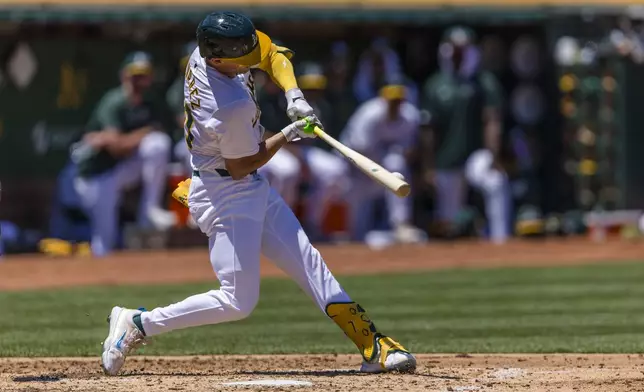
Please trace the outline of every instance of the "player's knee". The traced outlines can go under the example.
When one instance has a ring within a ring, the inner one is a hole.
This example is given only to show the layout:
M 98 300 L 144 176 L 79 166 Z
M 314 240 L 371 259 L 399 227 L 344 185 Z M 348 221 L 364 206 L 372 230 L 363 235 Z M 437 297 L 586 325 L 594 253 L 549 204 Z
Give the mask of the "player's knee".
M 237 316 L 237 319 L 243 319 L 249 316 L 253 311 L 257 305 L 259 298 L 259 284 L 252 287 L 239 287 L 236 289 L 228 292 L 230 296 L 230 302 Z
M 258 301 L 258 297 L 254 297 L 256 298 L 244 298 L 238 302 L 239 306 L 239 311 L 238 313 L 241 319 L 249 317 L 257 305 Z
M 249 293 L 244 293 L 244 294 L 236 296 L 236 302 L 239 318 L 242 319 L 250 316 L 253 311 L 257 305 L 259 298 L 259 294 Z
M 172 141 L 170 137 L 166 134 L 162 132 L 158 131 L 153 131 L 148 134 L 142 139 L 140 147 L 140 152 L 142 156 L 150 157 L 167 156 L 170 152 L 172 148 Z

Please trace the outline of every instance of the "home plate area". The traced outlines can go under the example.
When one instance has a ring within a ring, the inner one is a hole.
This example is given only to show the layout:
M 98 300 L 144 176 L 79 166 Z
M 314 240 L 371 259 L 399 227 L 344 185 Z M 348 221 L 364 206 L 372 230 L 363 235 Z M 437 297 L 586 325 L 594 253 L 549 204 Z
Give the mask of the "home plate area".
M 221 385 L 228 386 L 257 386 L 278 387 L 295 386 L 306 387 L 313 386 L 313 383 L 306 381 L 291 380 L 269 379 L 264 380 L 242 381 L 224 383 Z
M 0 391 L 166 391 L 291 390 L 324 391 L 505 391 L 568 391 L 603 392 L 644 390 L 644 359 L 643 355 L 525 354 L 500 355 L 494 354 L 428 354 L 417 356 L 419 365 L 416 374 L 392 374 L 370 375 L 347 369 L 359 369 L 360 357 L 353 355 L 281 355 L 182 357 L 149 357 L 137 356 L 129 358 L 123 374 L 117 377 L 107 377 L 102 374 L 98 358 L 0 358 Z

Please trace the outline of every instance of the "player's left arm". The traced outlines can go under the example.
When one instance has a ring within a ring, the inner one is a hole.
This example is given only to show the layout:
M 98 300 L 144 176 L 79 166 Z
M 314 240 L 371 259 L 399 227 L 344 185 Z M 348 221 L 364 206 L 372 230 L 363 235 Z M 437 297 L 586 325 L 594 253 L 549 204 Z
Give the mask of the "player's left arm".
M 299 119 L 310 116 L 314 116 L 314 110 L 307 102 L 297 84 L 293 66 L 290 60 L 294 54 L 290 49 L 273 44 L 271 52 L 258 67 L 260 69 L 266 72 L 271 78 L 285 93 L 288 105 L 287 110 L 287 114 L 292 121 L 296 121 Z

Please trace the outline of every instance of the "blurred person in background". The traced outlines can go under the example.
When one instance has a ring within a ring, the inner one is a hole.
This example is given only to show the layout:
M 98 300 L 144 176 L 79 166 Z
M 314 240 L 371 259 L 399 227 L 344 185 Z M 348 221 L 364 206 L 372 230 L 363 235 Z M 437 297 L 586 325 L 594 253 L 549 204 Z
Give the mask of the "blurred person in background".
M 433 180 L 436 193 L 437 218 L 449 233 L 456 224 L 456 220 L 464 205 L 466 194 L 466 182 L 481 192 L 484 198 L 490 238 L 495 242 L 503 243 L 510 234 L 510 193 L 507 176 L 499 162 L 502 126 L 502 89 L 494 75 L 480 69 L 480 53 L 474 42 L 474 33 L 465 27 L 456 26 L 447 30 L 439 48 L 439 71 L 427 80 L 424 92 L 425 105 L 431 114 L 431 128 L 435 134 L 434 171 Z
M 289 144 L 278 151 L 272 159 L 258 171 L 268 178 L 271 185 L 275 183 L 285 200 L 290 199 L 292 208 L 299 200 L 304 208 L 303 224 L 310 237 L 315 241 L 327 240 L 322 230 L 325 213 L 330 202 L 342 197 L 348 188 L 347 177 L 347 164 L 343 158 L 318 146 L 314 139 L 304 139 L 295 143 Z M 296 80 L 317 118 L 323 123 L 333 117 L 332 107 L 326 99 L 325 91 L 327 84 L 327 79 L 321 66 L 316 63 L 306 63 L 301 65 L 301 71 Z M 273 108 L 269 106 L 268 111 L 277 115 L 279 107 Z M 269 87 L 269 91 L 273 91 L 274 87 Z M 260 107 L 264 110 L 260 101 Z
M 406 100 L 407 88 L 399 82 L 403 79 L 392 79 L 380 89 L 379 96 L 371 99 L 361 105 L 350 119 L 341 135 L 340 142 L 378 163 L 391 172 L 401 173 L 406 179 L 410 178 L 407 156 L 416 142 L 419 123 L 419 110 Z M 349 198 L 351 213 L 351 227 L 353 240 L 364 241 L 368 232 L 374 229 L 376 225 L 374 221 L 376 201 L 384 197 L 390 226 L 393 230 L 393 240 L 402 243 L 423 242 L 426 238 L 425 233 L 411 225 L 411 198 L 400 198 L 369 178 L 351 164 L 350 174 L 352 186 Z
M 399 83 L 403 84 L 407 87 L 406 100 L 414 105 L 418 103 L 418 90 L 414 83 L 403 75 L 399 56 L 386 39 L 382 38 L 377 38 L 372 44 L 361 56 L 358 62 L 353 83 L 353 91 L 355 96 L 359 103 L 363 103 L 378 96 L 379 90 L 393 78 L 400 79 Z
M 189 58 L 192 53 L 197 46 L 196 40 L 187 44 L 182 47 L 182 56 L 179 63 L 179 67 L 177 76 L 172 84 L 169 88 L 166 94 L 166 100 L 168 108 L 170 109 L 175 119 L 176 127 L 173 133 L 174 151 L 174 157 L 184 165 L 186 175 L 190 174 L 192 170 L 190 159 L 190 154 L 184 139 L 184 124 L 185 120 L 184 97 L 184 83 L 186 68 Z
M 616 21 L 616 25 L 610 32 L 606 40 L 612 46 L 614 50 L 622 56 L 629 56 L 635 62 L 639 64 L 644 63 L 644 30 L 641 20 L 634 20 L 627 14 L 618 16 Z
M 72 148 L 72 158 L 79 170 L 74 184 L 91 223 L 91 248 L 94 255 L 103 256 L 111 252 L 117 244 L 121 195 L 129 188 L 142 184 L 142 191 L 138 216 L 138 223 L 141 228 L 163 230 L 170 228 L 176 223 L 176 216 L 161 207 L 165 189 L 168 164 L 170 159 L 172 142 L 165 129 L 172 125 L 162 120 L 168 111 L 164 104 L 156 101 L 149 91 L 153 81 L 153 66 L 149 54 L 138 51 L 127 56 L 121 68 L 121 85 L 107 92 L 100 101 L 92 114 L 81 141 Z
M 358 104 L 351 87 L 351 71 L 352 63 L 348 46 L 344 41 L 339 41 L 332 45 L 330 58 L 326 66 L 326 94 L 327 100 L 330 104 L 333 115 L 324 122 L 325 126 L 325 132 L 331 136 L 337 139 L 348 120 L 355 110 Z M 330 146 L 326 145 L 321 148 L 331 150 Z
M 411 177 L 408 181 L 412 187 L 412 193 L 409 197 L 413 197 L 414 209 L 414 220 L 419 226 L 428 229 L 430 237 L 433 234 L 431 229 L 433 221 L 434 205 L 433 170 L 434 134 L 431 130 L 430 125 L 430 115 L 428 111 L 423 109 L 419 113 L 419 129 L 415 144 L 411 150 L 408 157 L 408 163 L 411 173 Z

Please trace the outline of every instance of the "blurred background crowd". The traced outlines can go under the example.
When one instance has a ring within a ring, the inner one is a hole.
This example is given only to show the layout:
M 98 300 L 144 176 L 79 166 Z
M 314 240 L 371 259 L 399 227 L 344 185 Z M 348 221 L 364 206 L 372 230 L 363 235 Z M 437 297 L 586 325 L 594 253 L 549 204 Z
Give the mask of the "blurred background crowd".
M 514 8 L 399 6 L 391 4 L 388 9 L 266 6 L 242 9 L 278 44 L 292 51 L 298 84 L 330 135 L 389 169 L 404 174 L 413 191 L 405 200 L 386 192 L 320 140 L 286 146 L 261 171 L 292 207 L 315 242 L 361 241 L 376 249 L 392 244 L 477 238 L 501 244 L 516 236 L 578 235 L 595 226 L 586 213 L 599 213 L 602 229 L 637 224 L 644 198 L 644 174 L 641 170 L 644 114 L 639 107 L 644 90 L 644 15 L 638 7 L 603 9 L 588 6 L 561 11 L 555 6 Z M 184 72 L 188 55 L 193 51 L 195 22 L 218 6 L 182 9 L 120 5 L 116 8 L 77 9 L 63 6 L 47 8 L 9 7 L 0 12 L 1 75 L 0 80 L 0 208 L 0 253 L 43 252 L 57 254 L 88 253 L 96 218 L 110 222 L 118 248 L 173 247 L 204 245 L 185 209 L 169 196 L 177 183 L 192 175 L 184 133 Z M 254 76 L 262 123 L 268 132 L 280 130 L 289 123 L 283 92 L 260 70 Z M 121 143 L 95 136 L 97 131 L 114 128 L 131 136 Z M 152 138 L 137 138 L 136 130 L 151 127 L 156 131 Z

